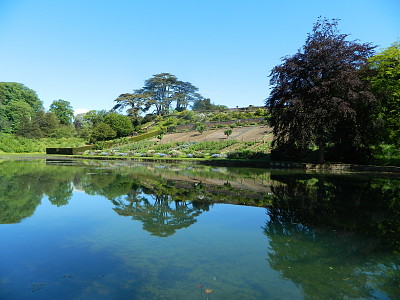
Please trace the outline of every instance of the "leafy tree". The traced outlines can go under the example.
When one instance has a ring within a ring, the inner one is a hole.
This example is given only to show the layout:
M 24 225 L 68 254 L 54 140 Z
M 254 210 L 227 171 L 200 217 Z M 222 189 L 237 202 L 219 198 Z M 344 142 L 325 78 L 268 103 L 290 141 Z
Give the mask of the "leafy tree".
M 50 107 L 50 112 L 54 113 L 57 117 L 60 123 L 64 125 L 71 124 L 73 116 L 74 116 L 74 111 L 69 101 L 58 99 L 60 100 L 54 100 Z
M 146 80 L 143 89 L 143 94 L 147 96 L 150 102 L 149 103 L 155 106 L 157 115 L 163 115 L 169 112 L 170 107 L 173 100 L 174 88 L 177 82 L 177 78 L 173 75 L 168 73 L 154 74 L 152 78 Z
M 223 105 L 217 105 L 213 103 L 210 102 L 212 101 L 208 98 L 205 99 L 198 99 L 194 100 L 192 107 L 192 110 L 195 111 L 207 111 L 220 110 L 227 109 L 229 108 Z
M 201 100 L 202 96 L 198 93 L 197 94 L 198 88 L 192 85 L 191 83 L 187 82 L 177 81 L 174 88 L 175 88 L 175 94 L 174 96 L 176 100 L 176 108 L 175 108 L 177 111 L 181 111 L 186 110 L 190 103 L 193 103 L 194 101 Z
M 386 138 L 389 143 L 400 145 L 400 43 L 396 42 L 391 46 L 379 53 L 369 59 L 369 67 L 374 72 L 370 76 L 370 80 L 374 91 L 381 103 L 381 107 L 380 112 L 382 117 L 385 122 Z
M 232 129 L 226 129 L 224 132 L 224 133 L 227 137 L 228 138 L 232 133 Z
M 157 139 L 158 139 L 160 143 L 162 139 L 164 135 L 165 134 L 160 134 L 158 136 L 157 134 Z
M 60 127 L 60 123 L 57 118 L 55 114 L 50 112 L 46 112 L 42 110 L 36 113 L 35 119 L 39 126 L 42 132 L 43 136 L 47 137 L 51 137 L 56 129 Z
M 8 104 L 6 108 L 6 114 L 11 122 L 11 132 L 13 133 L 17 132 L 19 128 L 23 122 L 31 121 L 31 120 L 34 116 L 34 111 L 32 107 L 27 103 L 23 101 L 13 101 Z
M 53 132 L 50 137 L 57 138 L 57 139 L 62 138 L 71 138 L 75 136 L 76 134 L 75 128 L 73 126 L 69 125 L 60 125 L 59 127 L 55 128 Z
M 117 104 L 113 108 L 113 110 L 122 110 L 128 108 L 128 114 L 135 117 L 139 116 L 140 113 L 148 111 L 152 104 L 148 94 L 144 93 L 143 90 L 135 90 L 134 93 L 129 93 L 121 94 L 118 98 L 114 100 Z
M 42 102 L 38 97 L 35 91 L 31 89 L 20 83 L 12 82 L 0 82 L 0 104 L 7 106 L 9 104 L 13 102 L 21 101 L 27 103 L 34 111 L 38 111 L 43 108 Z
M 158 115 L 165 115 L 170 111 L 172 103 L 176 101 L 176 110 L 181 111 L 187 108 L 189 104 L 203 98 L 198 92 L 198 88 L 188 82 L 179 81 L 175 76 L 169 73 L 162 73 L 160 74 L 153 75 L 153 77 L 146 80 L 143 88 L 136 90 L 132 93 L 128 93 L 122 94 L 115 100 L 116 104 L 113 109 L 118 110 L 128 108 L 129 115 L 136 117 L 142 112 L 147 112 L 151 107 L 155 107 L 155 113 Z
M 20 83 L 10 82 L 0 82 L 0 132 L 11 133 L 15 133 L 21 125 L 20 123 L 22 119 L 30 121 L 34 114 L 36 112 L 42 109 L 42 103 L 39 99 L 35 91 L 32 90 Z
M 12 123 L 8 117 L 5 105 L 0 104 L 0 132 L 9 133 L 13 132 L 12 131 Z
M 97 110 L 99 111 L 93 110 L 91 110 L 85 114 L 84 115 L 82 118 L 82 122 L 85 123 L 87 123 L 92 126 L 96 125 L 101 122 L 104 122 L 104 119 L 107 114 L 107 111 L 105 110 Z
M 201 123 L 196 126 L 196 130 L 201 134 L 203 133 L 206 128 L 205 124 Z
M 361 153 L 368 150 L 368 146 L 377 138 L 378 131 L 374 113 L 377 103 L 375 96 L 369 91 L 369 83 L 361 79 L 360 72 L 373 52 L 374 47 L 367 43 L 361 44 L 355 41 L 346 41 L 348 35 L 339 33 L 337 29 L 337 20 L 319 19 L 308 36 L 305 45 L 294 55 L 283 58 L 283 63 L 273 68 L 270 82 L 272 90 L 266 104 L 271 114 L 270 123 L 273 129 L 275 139 L 273 145 L 279 150 L 285 149 L 289 154 L 298 155 L 299 150 L 305 150 L 313 146 L 318 147 L 318 162 L 325 162 L 325 148 L 329 145 L 334 145 L 342 152 L 345 158 L 351 153 Z
M 117 133 L 116 132 L 110 125 L 102 122 L 100 122 L 94 126 L 91 133 L 90 140 L 91 142 L 104 141 L 115 137 Z
M 108 124 L 116 133 L 117 138 L 118 137 L 122 137 L 127 136 L 132 134 L 133 130 L 133 126 L 129 118 L 126 116 L 115 113 L 108 113 L 104 118 L 104 123 Z
M 38 122 L 36 118 L 31 119 L 27 118 L 23 118 L 19 124 L 19 125 L 15 133 L 16 134 L 23 137 L 32 139 L 35 138 L 42 138 L 43 136 L 43 131 L 42 131 Z

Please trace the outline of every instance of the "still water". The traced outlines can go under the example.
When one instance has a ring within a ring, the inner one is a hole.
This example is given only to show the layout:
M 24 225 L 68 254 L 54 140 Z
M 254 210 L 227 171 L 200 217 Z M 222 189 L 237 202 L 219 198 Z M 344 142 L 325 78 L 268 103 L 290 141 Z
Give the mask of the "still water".
M 86 161 L 16 161 L 2 160 L 0 166 L 0 299 L 262 299 L 400 299 L 400 177 L 352 174 L 324 174 L 239 168 L 229 168 Z

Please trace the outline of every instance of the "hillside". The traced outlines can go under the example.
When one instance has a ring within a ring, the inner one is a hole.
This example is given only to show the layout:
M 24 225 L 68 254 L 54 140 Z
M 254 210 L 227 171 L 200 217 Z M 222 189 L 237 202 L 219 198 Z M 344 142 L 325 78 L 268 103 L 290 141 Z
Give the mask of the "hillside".
M 201 135 L 198 131 L 194 131 L 179 133 L 174 133 L 166 134 L 162 139 L 162 143 L 177 142 L 197 142 L 210 141 L 233 140 L 237 140 L 238 142 L 259 141 L 271 141 L 272 137 L 271 128 L 265 125 L 259 126 L 243 127 L 233 128 L 232 133 L 228 139 L 224 133 L 226 128 L 210 130 L 206 130 Z

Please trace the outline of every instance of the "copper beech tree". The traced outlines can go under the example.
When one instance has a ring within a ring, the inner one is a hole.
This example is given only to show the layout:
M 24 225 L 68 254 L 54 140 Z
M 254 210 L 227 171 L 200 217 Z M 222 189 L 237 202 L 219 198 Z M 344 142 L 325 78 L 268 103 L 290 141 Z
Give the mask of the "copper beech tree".
M 270 81 L 272 89 L 266 104 L 271 114 L 270 124 L 273 128 L 275 153 L 282 158 L 293 158 L 313 147 L 318 147 L 318 162 L 322 163 L 325 159 L 325 151 L 327 147 L 336 147 L 338 151 L 342 153 L 344 160 L 355 153 L 362 153 L 373 142 L 377 132 L 378 123 L 375 116 L 376 98 L 369 90 L 369 83 L 363 79 L 362 72 L 369 57 L 373 55 L 375 47 L 368 43 L 361 44 L 356 41 L 347 41 L 348 34 L 340 34 L 337 28 L 338 20 L 331 20 L 319 18 L 311 33 L 309 33 L 304 46 L 295 55 L 282 58 L 282 63 L 271 70 Z

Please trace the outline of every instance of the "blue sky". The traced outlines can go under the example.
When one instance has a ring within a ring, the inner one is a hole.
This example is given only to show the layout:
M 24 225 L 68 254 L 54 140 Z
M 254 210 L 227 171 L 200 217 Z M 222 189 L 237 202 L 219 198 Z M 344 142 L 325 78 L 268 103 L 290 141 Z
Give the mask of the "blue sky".
M 319 16 L 341 19 L 338 27 L 342 33 L 351 34 L 350 38 L 379 45 L 377 49 L 388 47 L 400 38 L 400 0 L 338 0 L 332 1 L 308 0 L 246 0 L 242 1 L 210 0 L 107 0 L 0 0 L 0 81 L 19 82 L 36 91 L 47 110 L 53 100 L 61 99 L 69 101 L 75 109 L 110 109 L 114 105 L 113 101 L 119 95 L 142 87 L 145 80 L 156 74 L 166 72 L 176 75 L 180 81 L 188 81 L 198 87 L 201 94 L 216 103 L 233 107 L 237 106 L 262 105 L 269 92 L 269 73 L 274 66 L 280 63 L 280 57 L 294 54 L 304 43 L 307 35 Z

